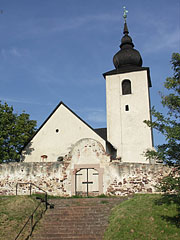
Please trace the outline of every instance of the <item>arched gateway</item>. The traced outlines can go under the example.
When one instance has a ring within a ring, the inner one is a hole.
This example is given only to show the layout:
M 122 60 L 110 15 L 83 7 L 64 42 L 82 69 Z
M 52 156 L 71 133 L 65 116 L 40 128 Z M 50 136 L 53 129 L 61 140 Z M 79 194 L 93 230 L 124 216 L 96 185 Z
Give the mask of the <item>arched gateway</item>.
M 73 168 L 71 172 L 71 185 L 72 195 L 93 196 L 99 195 L 103 193 L 103 174 L 104 170 L 101 166 L 104 157 L 105 151 L 103 147 L 100 143 L 93 139 L 83 139 L 79 141 L 78 141 L 74 147 L 72 153 L 72 162 L 74 162 Z

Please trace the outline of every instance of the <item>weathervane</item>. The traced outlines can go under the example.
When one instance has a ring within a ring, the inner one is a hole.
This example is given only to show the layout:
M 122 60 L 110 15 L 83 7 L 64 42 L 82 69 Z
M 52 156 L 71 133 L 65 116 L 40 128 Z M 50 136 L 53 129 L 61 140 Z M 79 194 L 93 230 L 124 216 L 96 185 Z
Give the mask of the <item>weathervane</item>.
M 125 6 L 123 7 L 124 11 L 124 15 L 123 13 L 124 21 L 126 22 L 128 10 L 127 11 Z

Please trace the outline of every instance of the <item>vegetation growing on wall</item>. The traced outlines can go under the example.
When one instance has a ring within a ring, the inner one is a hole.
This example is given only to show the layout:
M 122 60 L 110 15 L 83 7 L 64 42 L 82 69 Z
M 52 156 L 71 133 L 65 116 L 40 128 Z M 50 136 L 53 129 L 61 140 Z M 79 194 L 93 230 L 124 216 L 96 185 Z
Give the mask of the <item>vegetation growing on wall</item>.
M 6 103 L 3 104 L 0 100 L 0 163 L 5 162 L 19 161 L 20 159 L 20 151 L 25 143 L 34 134 L 36 125 L 36 121 L 32 120 L 29 119 L 29 114 L 28 114 L 24 112 L 20 114 L 14 113 L 14 110 L 12 106 L 10 106 Z

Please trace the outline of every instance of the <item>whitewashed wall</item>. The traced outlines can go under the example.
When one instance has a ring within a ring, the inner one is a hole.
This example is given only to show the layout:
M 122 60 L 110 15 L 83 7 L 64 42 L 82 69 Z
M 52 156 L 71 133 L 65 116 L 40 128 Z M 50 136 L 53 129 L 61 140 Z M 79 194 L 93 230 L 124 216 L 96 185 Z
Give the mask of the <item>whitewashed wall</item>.
M 22 154 L 22 159 L 26 162 L 41 162 L 42 160 L 41 155 L 48 155 L 46 162 L 55 162 L 59 156 L 64 156 L 68 154 L 71 150 L 74 144 L 81 139 L 86 138 L 90 138 L 94 139 L 98 141 L 102 144 L 105 149 L 107 143 L 97 134 L 67 108 L 62 103 L 54 113 L 34 137 L 24 150 Z
M 121 157 L 122 162 L 131 162 L 148 163 L 146 159 L 143 154 L 147 149 L 152 149 L 152 140 L 151 129 L 142 121 L 146 120 L 150 120 L 150 105 L 147 72 L 146 70 L 142 71 L 125 73 L 108 76 L 106 76 L 106 85 L 107 119 L 107 138 L 110 143 L 117 149 L 117 157 Z M 125 79 L 129 79 L 131 83 L 132 94 L 122 95 L 122 81 Z M 125 111 L 125 105 L 129 105 L 129 111 Z

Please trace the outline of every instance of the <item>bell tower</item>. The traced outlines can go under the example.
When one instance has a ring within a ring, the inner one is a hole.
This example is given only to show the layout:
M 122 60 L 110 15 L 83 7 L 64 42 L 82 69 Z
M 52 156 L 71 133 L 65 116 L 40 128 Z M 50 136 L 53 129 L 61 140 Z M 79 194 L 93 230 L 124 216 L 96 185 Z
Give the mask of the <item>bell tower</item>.
M 115 68 L 114 70 L 107 72 L 103 74 L 106 81 L 106 99 L 107 121 L 107 139 L 117 150 L 117 157 L 121 158 L 121 162 L 126 162 L 149 163 L 144 156 L 144 152 L 148 149 L 152 149 L 153 143 L 152 130 L 144 122 L 144 120 L 151 120 L 150 109 L 150 100 L 149 89 L 151 86 L 150 72 L 148 67 L 142 67 L 142 59 L 140 54 L 134 47 L 132 39 L 129 35 L 129 33 L 126 21 L 127 15 L 126 9 L 124 12 L 124 27 L 123 36 L 121 40 L 120 50 L 113 56 L 113 61 Z

